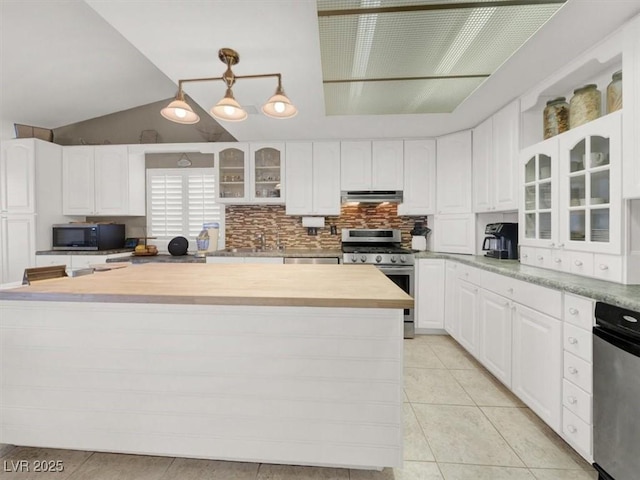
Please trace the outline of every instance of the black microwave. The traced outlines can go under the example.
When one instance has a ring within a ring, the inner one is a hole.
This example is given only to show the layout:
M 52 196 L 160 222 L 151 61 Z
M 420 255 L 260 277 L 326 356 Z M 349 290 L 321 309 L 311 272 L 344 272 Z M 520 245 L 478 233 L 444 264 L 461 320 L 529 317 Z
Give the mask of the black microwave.
M 72 223 L 68 224 L 57 224 L 52 226 L 52 250 L 93 251 L 119 249 L 123 248 L 125 243 L 125 224 L 118 224 Z

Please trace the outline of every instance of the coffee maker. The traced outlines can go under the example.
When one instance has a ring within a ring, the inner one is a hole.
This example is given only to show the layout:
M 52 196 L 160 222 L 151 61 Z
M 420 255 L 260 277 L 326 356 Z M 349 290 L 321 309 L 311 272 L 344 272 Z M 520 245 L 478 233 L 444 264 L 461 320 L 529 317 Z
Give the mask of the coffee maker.
M 484 240 L 482 250 L 486 251 L 485 256 L 500 259 L 518 259 L 518 223 L 492 223 L 486 225 L 485 234 L 488 235 Z

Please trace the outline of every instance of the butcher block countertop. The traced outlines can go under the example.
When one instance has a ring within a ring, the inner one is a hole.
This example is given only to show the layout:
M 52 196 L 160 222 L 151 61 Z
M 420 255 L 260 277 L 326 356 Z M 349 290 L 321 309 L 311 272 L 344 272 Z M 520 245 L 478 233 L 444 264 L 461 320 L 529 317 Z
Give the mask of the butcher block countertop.
M 149 263 L 78 277 L 44 280 L 25 287 L 0 291 L 0 300 L 64 301 L 91 302 L 181 304 L 220 305 L 288 306 L 373 308 L 413 308 L 413 299 L 398 287 L 373 265 L 319 265 L 225 264 Z

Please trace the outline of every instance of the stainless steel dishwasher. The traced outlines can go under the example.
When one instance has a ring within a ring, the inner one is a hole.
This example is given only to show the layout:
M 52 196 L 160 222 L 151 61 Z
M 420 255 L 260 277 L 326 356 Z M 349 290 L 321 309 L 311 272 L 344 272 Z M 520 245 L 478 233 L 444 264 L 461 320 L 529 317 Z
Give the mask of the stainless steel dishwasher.
M 598 471 L 600 480 L 636 480 L 640 478 L 640 432 L 638 421 L 640 417 L 640 313 L 599 302 L 595 309 L 596 324 L 593 330 L 593 373 L 594 391 L 593 395 L 594 465 Z
M 284 264 L 339 264 L 339 257 L 284 257 Z

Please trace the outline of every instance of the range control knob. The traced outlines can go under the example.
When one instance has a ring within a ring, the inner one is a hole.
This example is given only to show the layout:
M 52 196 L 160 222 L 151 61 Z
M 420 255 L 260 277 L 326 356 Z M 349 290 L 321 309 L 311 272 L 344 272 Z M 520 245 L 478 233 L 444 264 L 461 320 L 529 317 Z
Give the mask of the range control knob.
M 352 260 L 350 261 L 354 263 L 357 262 L 357 256 L 355 255 L 351 255 L 350 259 Z
M 378 264 L 379 263 L 382 261 L 382 257 L 379 255 L 378 254 L 375 258 L 375 260 Z
M 360 258 L 360 259 L 362 263 L 366 262 L 367 257 L 365 256 L 367 255 L 362 255 Z
M 397 261 L 397 259 L 395 255 L 392 255 L 390 259 L 391 263 L 396 263 Z
M 406 258 L 403 254 L 401 257 L 400 255 L 400 261 L 401 263 L 405 263 L 407 259 Z

